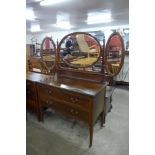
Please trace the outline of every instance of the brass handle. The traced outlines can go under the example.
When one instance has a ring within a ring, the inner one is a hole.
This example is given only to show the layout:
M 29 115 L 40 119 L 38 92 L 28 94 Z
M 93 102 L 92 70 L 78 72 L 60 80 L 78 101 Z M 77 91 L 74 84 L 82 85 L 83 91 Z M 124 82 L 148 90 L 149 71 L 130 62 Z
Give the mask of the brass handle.
M 73 115 L 74 111 L 72 108 L 70 111 Z
M 80 113 L 77 111 L 75 111 L 75 114 L 78 115 Z
M 80 99 L 71 97 L 70 100 L 75 103 L 76 102 Z
M 50 105 L 48 104 L 52 104 L 52 101 L 51 103 L 48 99 L 46 102 L 46 104 Z
M 50 90 L 49 89 L 48 94 L 50 94 L 51 96 L 52 91 Z
M 76 102 L 80 99 L 77 98 L 75 98 L 75 102 Z

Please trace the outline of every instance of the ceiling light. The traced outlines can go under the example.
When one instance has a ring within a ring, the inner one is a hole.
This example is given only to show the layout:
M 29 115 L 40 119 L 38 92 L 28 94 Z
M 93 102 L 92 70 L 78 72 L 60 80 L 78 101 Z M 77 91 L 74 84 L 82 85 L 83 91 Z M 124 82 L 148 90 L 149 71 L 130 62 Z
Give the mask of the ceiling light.
M 53 5 L 67 1 L 69 0 L 44 0 L 40 2 L 41 7 L 42 6 Z
M 69 23 L 71 22 L 65 21 L 60 21 L 62 22 L 58 22 L 55 24 L 53 25 L 59 28 L 66 29 L 71 29 L 73 26 Z
M 108 12 L 106 11 L 107 12 L 103 11 L 105 12 L 96 12 L 88 13 L 87 24 L 95 24 L 102 23 L 111 22 L 112 21 L 111 14 L 108 10 Z
M 40 29 L 40 25 L 38 24 L 32 24 L 31 27 L 31 32 L 38 32 L 42 29 Z
M 29 20 L 35 20 L 36 16 L 35 16 L 32 8 L 27 8 L 26 11 L 26 19 Z
M 68 13 L 62 12 L 58 12 L 56 18 L 57 22 L 56 20 L 56 24 L 53 25 L 55 26 L 62 29 L 71 29 L 73 27 L 70 23 L 70 15 Z

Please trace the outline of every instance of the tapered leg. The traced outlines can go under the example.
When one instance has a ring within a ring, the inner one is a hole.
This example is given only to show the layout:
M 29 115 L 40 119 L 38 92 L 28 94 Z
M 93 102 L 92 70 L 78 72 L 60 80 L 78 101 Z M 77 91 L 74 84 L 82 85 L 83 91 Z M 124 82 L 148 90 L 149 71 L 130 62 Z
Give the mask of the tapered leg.
M 90 147 L 92 146 L 93 134 L 93 125 L 91 123 L 89 126 L 90 138 L 89 148 Z
M 39 123 L 40 121 L 43 122 L 43 108 L 40 106 L 38 109 L 37 115 L 38 119 Z
M 102 128 L 104 123 L 105 125 L 105 112 L 103 111 L 100 116 L 101 126 Z

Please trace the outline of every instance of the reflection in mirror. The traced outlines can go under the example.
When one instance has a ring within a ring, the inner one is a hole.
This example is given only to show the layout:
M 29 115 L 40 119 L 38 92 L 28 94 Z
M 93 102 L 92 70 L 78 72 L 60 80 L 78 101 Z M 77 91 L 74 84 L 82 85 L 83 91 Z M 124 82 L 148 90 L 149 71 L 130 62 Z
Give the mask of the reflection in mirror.
M 41 66 L 44 71 L 45 73 L 45 71 L 47 72 L 51 72 L 55 65 L 56 49 L 55 45 L 53 41 L 50 37 L 45 37 L 42 42 L 41 47 L 41 57 L 42 59 Z
M 110 75 L 114 76 L 119 73 L 120 70 L 123 64 L 124 60 L 124 47 L 123 40 L 119 33 L 116 32 L 112 34 L 109 38 L 107 42 L 106 51 L 106 64 L 107 70 Z
M 76 68 L 82 68 L 87 67 L 92 65 L 96 62 L 98 61 L 100 54 L 100 47 L 98 41 L 93 37 L 90 35 L 86 33 L 78 32 L 80 33 L 74 33 L 70 34 L 63 38 L 63 39 L 60 43 L 59 47 L 60 51 L 60 56 L 63 61 L 66 64 L 71 67 Z

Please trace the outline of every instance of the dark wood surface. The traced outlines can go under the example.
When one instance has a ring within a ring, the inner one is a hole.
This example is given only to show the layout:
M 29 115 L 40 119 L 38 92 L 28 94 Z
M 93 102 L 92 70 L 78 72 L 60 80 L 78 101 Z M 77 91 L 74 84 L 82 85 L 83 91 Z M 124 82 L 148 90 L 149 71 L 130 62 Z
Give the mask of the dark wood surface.
M 38 119 L 39 122 L 39 108 L 37 94 L 36 87 L 36 83 L 32 81 L 27 79 L 26 82 L 26 109 L 31 111 L 32 113 L 33 111 L 36 115 Z
M 54 77 L 48 75 L 44 75 L 42 74 L 29 72 L 27 76 L 27 80 L 36 83 L 37 93 L 38 98 L 39 116 L 39 120 L 43 121 L 44 110 L 43 112 L 44 107 L 49 107 L 60 113 L 86 123 L 88 125 L 90 134 L 90 141 L 89 145 L 91 148 L 93 137 L 93 126 L 100 116 L 101 124 L 102 127 L 105 119 L 104 117 L 105 109 L 104 110 L 105 103 L 105 95 L 106 85 L 104 84 L 98 84 L 90 82 L 83 81 L 64 78 L 59 78 L 55 75 Z

